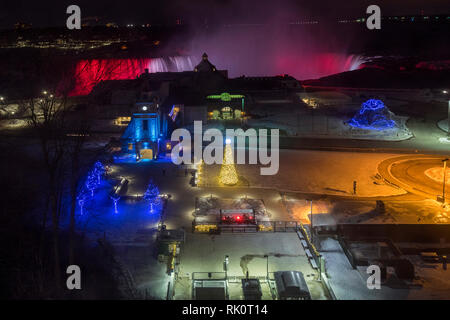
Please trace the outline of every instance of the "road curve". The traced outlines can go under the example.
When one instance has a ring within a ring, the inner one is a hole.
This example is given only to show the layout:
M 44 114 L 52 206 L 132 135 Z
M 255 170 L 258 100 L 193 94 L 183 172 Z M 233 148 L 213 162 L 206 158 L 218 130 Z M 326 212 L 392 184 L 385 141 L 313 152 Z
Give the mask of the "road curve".
M 441 156 L 423 155 L 408 155 L 406 156 L 402 156 L 390 158 L 381 162 L 378 166 L 378 173 L 389 183 L 394 184 L 413 194 L 419 195 L 427 198 L 436 200 L 438 195 L 442 196 L 442 184 L 432 179 L 425 175 L 425 171 L 429 168 L 438 167 L 442 166 L 442 161 L 445 157 Z M 450 199 L 450 185 L 446 192 L 446 198 Z

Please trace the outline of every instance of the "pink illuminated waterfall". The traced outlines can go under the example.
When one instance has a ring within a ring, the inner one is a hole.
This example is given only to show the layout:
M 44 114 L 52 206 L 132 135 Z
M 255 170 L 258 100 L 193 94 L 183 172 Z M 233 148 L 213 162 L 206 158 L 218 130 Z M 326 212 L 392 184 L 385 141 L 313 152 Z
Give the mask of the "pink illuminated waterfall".
M 74 76 L 75 84 L 71 94 L 72 96 L 85 95 L 89 94 L 96 84 L 103 80 L 115 80 L 134 79 L 141 74 L 148 68 L 150 73 L 161 72 L 174 72 L 189 71 L 193 70 L 193 65 L 190 57 L 179 56 L 179 57 L 158 58 L 124 59 L 104 59 L 82 60 L 77 63 Z

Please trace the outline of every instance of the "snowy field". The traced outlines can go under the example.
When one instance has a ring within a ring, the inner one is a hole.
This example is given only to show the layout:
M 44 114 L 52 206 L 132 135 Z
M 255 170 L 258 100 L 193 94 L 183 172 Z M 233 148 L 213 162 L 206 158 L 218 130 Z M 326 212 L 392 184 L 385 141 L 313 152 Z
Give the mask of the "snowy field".
M 278 174 L 271 176 L 260 176 L 260 165 L 236 165 L 237 173 L 251 187 L 277 189 L 281 191 L 293 191 L 297 192 L 353 196 L 353 181 L 357 181 L 357 196 L 365 197 L 389 196 L 402 194 L 406 192 L 387 185 L 374 184 L 373 176 L 377 173 L 378 163 L 395 155 L 391 154 L 369 153 L 331 152 L 298 150 L 280 150 L 280 161 Z M 220 169 L 220 165 L 203 165 L 202 186 L 218 186 L 218 176 Z
M 339 117 L 322 115 L 318 114 L 313 116 L 309 114 L 295 114 L 286 113 L 272 116 L 267 118 L 255 120 L 248 120 L 247 124 L 251 127 L 256 128 L 269 128 L 278 129 L 288 136 L 329 138 L 354 139 L 393 141 L 402 141 L 414 136 L 406 126 L 407 117 L 395 116 L 394 120 L 399 124 L 399 128 L 395 127 L 390 129 L 380 130 L 367 130 L 352 127 L 346 123 L 349 119 L 345 120 Z

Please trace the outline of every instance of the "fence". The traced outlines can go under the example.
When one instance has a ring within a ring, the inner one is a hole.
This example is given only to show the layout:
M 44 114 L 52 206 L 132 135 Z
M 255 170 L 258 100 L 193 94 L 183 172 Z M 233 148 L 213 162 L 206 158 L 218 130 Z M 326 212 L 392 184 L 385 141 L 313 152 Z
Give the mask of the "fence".
M 193 272 L 192 275 L 192 280 L 226 280 L 226 273 L 224 272 Z
M 244 233 L 267 232 L 297 232 L 301 226 L 299 222 L 295 221 L 258 221 L 257 224 L 238 224 L 240 223 L 227 224 L 210 222 L 206 223 L 197 223 L 193 220 L 193 232 L 208 233 Z
M 263 221 L 265 222 L 260 222 L 258 223 L 259 229 L 259 231 L 272 232 L 297 232 L 300 226 L 299 222 L 295 221 Z

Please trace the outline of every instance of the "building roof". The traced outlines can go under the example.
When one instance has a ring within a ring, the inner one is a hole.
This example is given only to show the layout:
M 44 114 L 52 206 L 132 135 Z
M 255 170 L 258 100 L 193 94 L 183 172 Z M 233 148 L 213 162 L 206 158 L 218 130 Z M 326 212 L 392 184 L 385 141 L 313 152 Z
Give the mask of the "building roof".
M 208 60 L 208 56 L 205 52 L 202 56 L 202 60 L 201 61 L 194 69 L 195 72 L 213 72 L 217 71 L 216 67 Z

